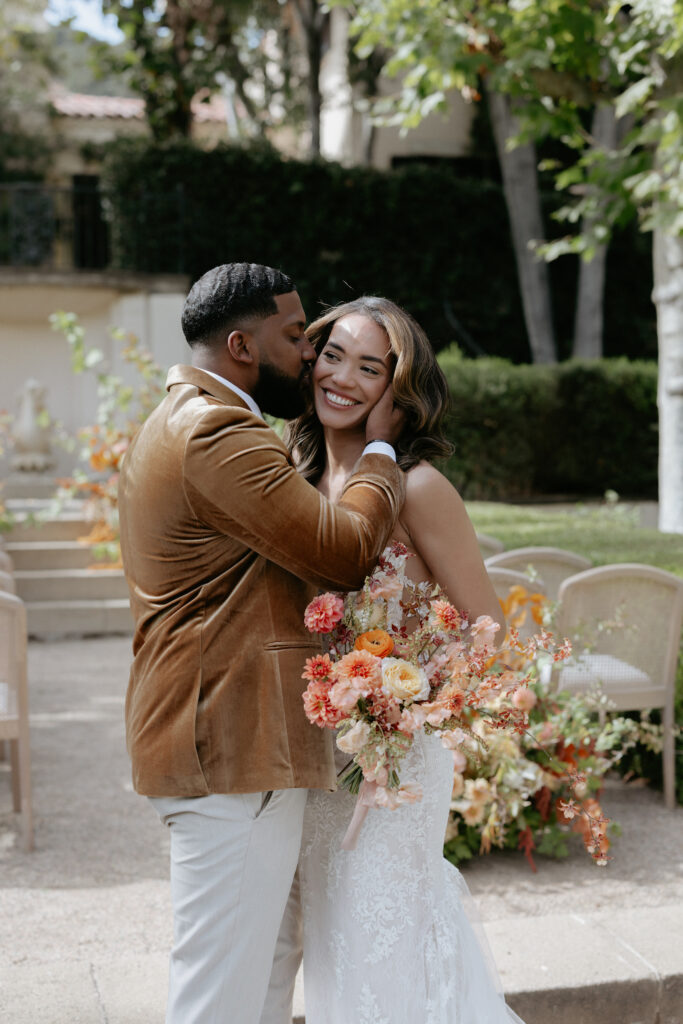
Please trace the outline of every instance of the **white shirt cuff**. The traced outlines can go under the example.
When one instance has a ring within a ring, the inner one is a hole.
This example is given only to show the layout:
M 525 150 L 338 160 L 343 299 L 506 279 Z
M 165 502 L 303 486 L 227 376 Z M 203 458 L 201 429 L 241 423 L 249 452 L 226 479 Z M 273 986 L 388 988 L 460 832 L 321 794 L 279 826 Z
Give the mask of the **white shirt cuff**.
M 381 454 L 386 455 L 396 462 L 396 454 L 394 449 L 388 442 L 378 441 L 372 441 L 363 449 L 363 455 L 370 454 Z

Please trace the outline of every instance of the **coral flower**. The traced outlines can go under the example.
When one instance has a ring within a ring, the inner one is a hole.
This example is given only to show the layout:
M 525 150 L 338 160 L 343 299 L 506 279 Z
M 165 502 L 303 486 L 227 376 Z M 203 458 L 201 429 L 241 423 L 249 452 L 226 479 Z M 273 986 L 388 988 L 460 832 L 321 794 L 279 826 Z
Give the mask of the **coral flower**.
M 330 678 L 333 669 L 333 665 L 328 654 L 325 653 L 306 659 L 304 672 L 302 673 L 302 677 L 310 682 L 323 681 Z
M 330 689 L 326 684 L 320 681 L 310 682 L 302 696 L 306 715 L 311 723 L 320 727 L 334 728 L 344 716 L 338 708 L 334 707 L 330 699 Z
M 356 640 L 355 645 L 355 649 L 360 650 L 365 650 L 375 656 L 381 658 L 392 653 L 394 646 L 394 642 L 390 635 L 385 631 L 381 629 L 374 629 L 361 634 Z
M 461 618 L 456 608 L 448 602 L 443 600 L 435 600 L 431 602 L 431 610 L 435 620 L 440 626 L 449 631 L 453 631 L 459 628 L 461 624 Z
M 346 679 L 354 679 L 365 691 L 364 696 L 373 688 L 380 683 L 382 670 L 379 660 L 365 650 L 353 650 L 342 657 L 334 667 L 334 674 L 335 680 Z
M 330 699 L 336 706 L 348 711 L 355 705 L 360 697 L 366 697 L 377 687 L 381 685 L 382 672 L 380 659 L 364 650 L 354 650 L 343 656 L 335 666 L 333 675 L 334 683 L 330 692 Z
M 342 598 L 335 594 L 325 593 L 313 599 L 306 608 L 304 615 L 304 622 L 308 630 L 315 633 L 328 633 L 342 620 L 344 612 L 344 604 Z

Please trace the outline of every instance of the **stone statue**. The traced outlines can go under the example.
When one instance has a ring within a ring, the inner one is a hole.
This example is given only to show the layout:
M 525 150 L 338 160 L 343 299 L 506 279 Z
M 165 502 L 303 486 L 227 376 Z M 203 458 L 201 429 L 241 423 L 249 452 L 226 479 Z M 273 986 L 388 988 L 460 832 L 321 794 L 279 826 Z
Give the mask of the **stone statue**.
M 20 472 L 33 473 L 45 472 L 56 465 L 51 453 L 49 438 L 49 428 L 45 405 L 46 388 L 34 379 L 28 379 L 19 398 L 19 410 L 13 426 L 13 434 L 14 454 L 12 458 L 12 468 Z

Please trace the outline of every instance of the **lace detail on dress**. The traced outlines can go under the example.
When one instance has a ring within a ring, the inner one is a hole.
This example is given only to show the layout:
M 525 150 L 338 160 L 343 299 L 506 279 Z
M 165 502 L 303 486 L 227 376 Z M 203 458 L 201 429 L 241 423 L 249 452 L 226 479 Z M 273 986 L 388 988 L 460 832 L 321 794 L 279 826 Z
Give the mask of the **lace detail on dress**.
M 333 793 L 310 791 L 306 809 L 300 866 L 304 929 L 304 981 L 307 1024 L 522 1024 L 507 1008 L 461 903 L 466 887 L 459 872 L 443 858 L 443 839 L 452 791 L 452 756 L 435 736 L 417 735 L 402 764 L 401 777 L 423 786 L 423 800 L 394 809 L 370 809 L 354 850 L 342 851 L 341 843 L 357 799 L 344 789 Z

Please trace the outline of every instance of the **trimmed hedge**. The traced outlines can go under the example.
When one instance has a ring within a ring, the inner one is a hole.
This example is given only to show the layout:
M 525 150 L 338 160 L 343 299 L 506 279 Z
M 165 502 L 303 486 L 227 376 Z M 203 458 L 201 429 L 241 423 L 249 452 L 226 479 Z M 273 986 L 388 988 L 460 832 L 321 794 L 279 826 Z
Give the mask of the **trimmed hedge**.
M 657 486 L 658 432 L 657 408 L 657 366 L 653 362 L 625 360 L 573 361 L 554 366 L 513 365 L 501 359 L 468 360 L 452 349 L 439 356 L 453 395 L 448 434 L 457 449 L 443 469 L 465 498 L 489 500 L 517 499 L 543 495 L 601 496 L 610 488 L 626 498 L 656 498 Z
M 469 335 L 486 353 L 524 363 L 529 357 L 506 207 L 499 183 L 458 177 L 451 166 L 410 165 L 388 173 L 366 168 L 346 168 L 332 162 L 283 160 L 273 149 L 222 144 L 207 152 L 184 140 L 159 145 L 143 140 L 121 140 L 110 150 L 103 175 L 116 266 L 153 272 L 184 271 L 194 279 L 216 264 L 239 259 L 282 267 L 296 282 L 310 319 L 324 306 L 365 294 L 384 294 L 405 307 L 422 323 L 437 351 Z M 607 274 L 605 351 L 632 357 L 656 354 L 648 237 L 629 234 L 612 248 Z M 566 256 L 550 266 L 561 357 L 568 354 L 571 339 L 577 260 Z M 547 214 L 559 203 L 553 192 L 545 200 Z M 623 287 L 628 268 L 629 287 Z

